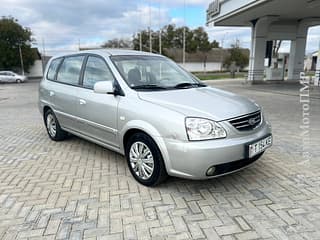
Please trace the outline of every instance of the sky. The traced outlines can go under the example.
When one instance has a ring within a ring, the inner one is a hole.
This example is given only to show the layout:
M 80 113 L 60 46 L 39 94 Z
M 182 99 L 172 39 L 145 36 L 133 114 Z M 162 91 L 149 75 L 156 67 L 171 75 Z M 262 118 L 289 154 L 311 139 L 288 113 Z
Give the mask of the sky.
M 238 39 L 242 47 L 250 48 L 251 34 L 250 28 L 205 27 L 206 15 L 206 10 L 211 0 L 116 0 L 112 1 L 108 0 L 79 0 L 75 1 L 61 0 L 0 0 L 0 16 L 12 16 L 18 19 L 20 24 L 31 29 L 36 40 L 35 46 L 41 51 L 45 48 L 46 52 L 53 54 L 60 51 L 73 51 L 78 49 L 80 43 L 80 47 L 95 47 L 99 46 L 108 40 L 116 38 L 130 38 L 137 32 L 142 29 L 146 29 L 150 25 L 154 30 L 158 30 L 161 25 L 174 24 L 178 26 L 186 25 L 191 28 L 195 28 L 201 26 L 205 28 L 209 35 L 210 39 L 219 41 L 224 47 L 228 47 Z M 307 48 L 307 53 L 313 52 L 319 49 L 320 33 L 320 27 L 315 27 L 310 29 L 308 37 Z M 290 46 L 290 42 L 285 42 L 282 47 L 281 51 L 289 51 Z

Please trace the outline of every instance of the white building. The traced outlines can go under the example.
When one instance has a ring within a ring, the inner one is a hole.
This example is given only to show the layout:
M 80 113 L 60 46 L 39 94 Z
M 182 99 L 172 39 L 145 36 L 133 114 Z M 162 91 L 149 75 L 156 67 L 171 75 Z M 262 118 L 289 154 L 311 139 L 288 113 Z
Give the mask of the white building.
M 308 55 L 309 56 L 306 56 L 304 69 L 306 70 L 304 71 L 316 71 L 316 66 L 318 58 L 318 53 L 319 55 L 318 51 L 317 51 L 313 53 Z
M 30 67 L 29 71 L 26 75 L 29 77 L 27 78 L 38 78 L 43 76 L 43 67 L 42 60 L 37 60 L 39 59 L 35 60 L 34 64 Z
M 255 82 L 264 81 L 266 58 L 270 49 L 270 43 L 274 40 L 287 40 L 291 41 L 291 46 L 288 67 L 288 81 L 294 81 L 298 80 L 300 76 L 300 72 L 304 71 L 304 62 L 308 29 L 313 26 L 320 25 L 320 0 L 219 0 L 215 0 L 209 6 L 207 13 L 207 24 L 210 26 L 251 26 L 252 30 L 252 41 L 250 57 L 250 62 L 248 80 Z M 320 75 L 320 61 L 318 61 L 317 73 Z
M 41 54 L 39 52 L 37 48 L 33 48 L 33 54 L 34 54 L 36 59 L 34 63 L 30 68 L 26 74 L 28 78 L 39 78 L 43 76 L 43 63 L 41 58 Z
M 165 49 L 164 52 L 172 59 L 188 71 L 193 72 L 215 72 L 225 70 L 223 64 L 224 60 L 230 55 L 229 49 L 215 48 L 203 53 L 199 51 L 192 53 L 185 52 L 185 63 L 183 63 L 183 53 L 182 49 Z M 240 49 L 245 55 L 249 56 L 249 49 Z

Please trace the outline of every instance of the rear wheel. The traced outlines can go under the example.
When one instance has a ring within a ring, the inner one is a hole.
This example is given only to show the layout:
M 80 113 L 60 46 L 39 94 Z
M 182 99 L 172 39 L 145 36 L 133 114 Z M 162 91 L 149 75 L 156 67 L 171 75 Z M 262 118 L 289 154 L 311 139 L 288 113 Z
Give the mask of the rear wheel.
M 55 115 L 51 109 L 50 109 L 46 111 L 44 116 L 44 120 L 47 131 L 48 134 L 51 139 L 55 141 L 60 141 L 64 140 L 67 136 L 67 132 L 61 129 L 60 125 Z
M 166 180 L 167 176 L 165 167 L 161 153 L 158 147 L 151 137 L 146 134 L 142 133 L 136 133 L 130 137 L 126 145 L 125 151 L 128 164 L 130 171 L 134 178 L 140 183 L 146 186 L 155 186 Z

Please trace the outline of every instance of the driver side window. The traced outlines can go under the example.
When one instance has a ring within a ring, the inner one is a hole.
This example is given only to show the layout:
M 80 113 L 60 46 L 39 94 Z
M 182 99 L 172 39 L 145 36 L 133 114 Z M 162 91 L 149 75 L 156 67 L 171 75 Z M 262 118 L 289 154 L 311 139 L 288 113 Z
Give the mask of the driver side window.
M 114 78 L 111 72 L 106 63 L 103 59 L 99 57 L 89 56 L 87 62 L 84 74 L 83 82 L 83 86 L 86 88 L 93 89 L 95 83 L 101 81 L 114 81 Z

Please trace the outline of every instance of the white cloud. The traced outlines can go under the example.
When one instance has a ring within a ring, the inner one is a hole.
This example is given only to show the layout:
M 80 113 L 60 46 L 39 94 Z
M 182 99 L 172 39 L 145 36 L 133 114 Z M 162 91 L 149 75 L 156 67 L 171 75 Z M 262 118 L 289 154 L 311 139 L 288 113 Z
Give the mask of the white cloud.
M 134 33 L 149 26 L 151 15 L 151 25 L 153 29 L 157 29 L 161 26 L 171 23 L 181 26 L 185 23 L 183 17 L 170 17 L 170 9 L 181 7 L 186 3 L 187 7 L 198 6 L 203 7 L 203 15 L 210 0 L 134 0 L 117 0 L 113 1 L 107 0 L 79 0 L 76 2 L 72 1 L 54 0 L 1 0 L 0 16 L 11 15 L 19 19 L 21 24 L 31 28 L 37 40 L 39 49 L 42 49 L 42 39 L 44 39 L 46 47 L 53 50 L 60 49 L 77 49 L 79 38 L 82 46 L 98 46 L 109 39 L 116 38 L 131 38 Z M 250 28 L 243 28 L 211 27 L 206 29 L 211 40 L 215 39 L 227 47 L 239 39 L 241 46 L 249 48 L 251 41 L 251 32 Z M 320 27 L 315 27 L 310 29 L 308 37 L 307 52 L 315 51 L 319 49 L 320 31 Z M 161 17 L 159 22 L 159 5 L 162 6 L 160 12 Z M 284 45 L 283 50 L 288 50 L 288 45 Z M 187 23 L 191 23 L 193 19 L 187 19 Z
M 39 49 L 42 49 L 42 39 L 44 39 L 46 47 L 54 50 L 58 48 L 65 49 L 77 49 L 79 38 L 82 46 L 98 46 L 109 39 L 116 38 L 131 38 L 133 34 L 141 29 L 146 29 L 150 23 L 150 18 L 152 28 L 157 28 L 172 21 L 168 14 L 168 9 L 162 8 L 160 12 L 158 8 L 151 6 L 139 5 L 133 1 L 120 0 L 114 1 L 94 0 L 96 1 L 80 0 L 77 3 L 69 1 L 11 0 L 2 0 L 4 6 L 0 10 L 0 16 L 5 15 L 11 15 L 18 19 L 21 24 L 25 26 L 30 27 L 37 41 Z M 161 16 L 161 20 L 159 22 L 159 16 Z
M 226 47 L 230 47 L 230 45 L 235 43 L 238 40 L 240 43 L 241 47 L 250 48 L 251 42 L 251 29 L 249 28 L 241 27 L 243 28 L 227 27 L 206 27 L 206 31 L 208 32 L 211 42 L 213 40 L 217 40 L 220 44 L 221 46 Z
M 314 52 L 320 49 L 320 26 L 316 26 L 318 27 L 313 27 L 309 29 L 308 35 L 307 46 L 307 52 L 309 53 Z
M 205 29 L 208 33 L 211 40 L 215 39 L 221 43 L 224 42 L 224 47 L 228 47 L 232 44 L 238 39 L 242 47 L 250 48 L 251 44 L 251 28 L 221 27 L 210 27 Z M 307 45 L 306 52 L 307 54 L 316 51 L 320 49 L 320 26 L 316 26 L 309 29 L 307 41 Z M 290 52 L 290 41 L 284 41 L 280 49 L 281 52 Z
M 180 27 L 180 26 L 184 26 L 185 25 L 185 21 L 184 18 L 172 18 L 170 24 L 173 24 Z
M 186 6 L 192 6 L 196 5 L 199 6 L 203 6 L 207 7 L 209 5 L 210 1 L 208 0 L 150 0 L 150 2 L 151 2 L 167 6 L 184 6 L 182 5 L 186 4 Z

